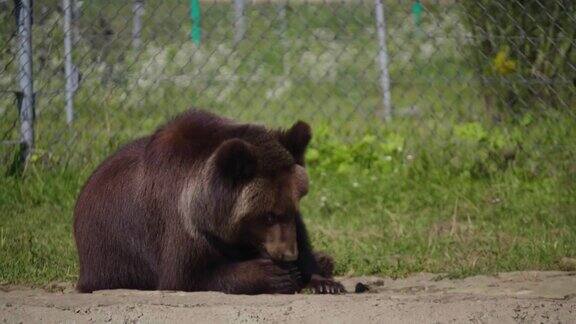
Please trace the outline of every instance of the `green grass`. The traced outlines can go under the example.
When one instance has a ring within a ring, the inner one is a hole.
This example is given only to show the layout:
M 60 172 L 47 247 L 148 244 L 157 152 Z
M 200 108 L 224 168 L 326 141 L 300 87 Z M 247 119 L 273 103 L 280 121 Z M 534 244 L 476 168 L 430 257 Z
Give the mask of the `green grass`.
M 186 4 L 180 1 L 145 2 L 156 8 L 145 11 L 152 27 L 144 30 L 144 46 L 138 53 L 130 50 L 129 7 L 113 1 L 102 7 L 95 2 L 86 3 L 83 20 L 89 35 L 98 12 L 110 18 L 116 35 L 106 54 L 99 38 L 84 37 L 73 54 L 84 78 L 75 99 L 76 117 L 73 126 L 66 127 L 63 112 L 62 80 L 60 49 L 47 40 L 61 38 L 61 29 L 35 24 L 35 46 L 48 49 L 47 66 L 36 65 L 37 89 L 36 149 L 23 176 L 10 176 L 6 173 L 16 153 L 16 146 L 0 145 L 0 283 L 43 284 L 55 280 L 73 281 L 77 276 L 76 253 L 72 238 L 72 210 L 78 190 L 95 167 L 122 144 L 148 133 L 175 114 L 193 105 L 245 121 L 255 121 L 273 126 L 288 126 L 298 118 L 311 122 L 315 135 L 307 158 L 312 190 L 301 206 L 315 246 L 335 255 L 338 274 L 373 274 L 401 276 L 421 270 L 458 276 L 526 269 L 558 269 L 561 257 L 576 257 L 576 124 L 573 101 L 561 107 L 547 107 L 538 102 L 527 103 L 531 109 L 516 115 L 503 114 L 500 122 L 493 122 L 485 111 L 481 88 L 460 49 L 460 27 L 451 8 L 439 6 L 426 15 L 423 25 L 426 31 L 443 37 L 416 38 L 405 9 L 393 7 L 389 12 L 392 91 L 397 117 L 388 124 L 375 117 L 382 108 L 371 6 L 364 4 L 349 7 L 345 4 L 289 6 L 286 31 L 281 38 L 279 22 L 270 19 L 276 10 L 270 6 L 253 6 L 247 11 L 251 24 L 244 40 L 236 49 L 232 44 L 230 6 L 222 5 L 204 6 L 205 37 L 199 49 L 189 43 Z M 3 140 L 18 139 L 17 115 L 12 98 L 0 93 L 0 134 Z M 9 63 L 0 75 L 0 89 L 14 84 L 15 66 Z M 105 62 L 115 63 L 108 77 Z M 402 113 L 412 110 L 417 113 L 409 116 Z M 53 16 L 46 24 L 59 21 Z
M 345 148 L 318 143 L 319 156 L 317 162 L 311 164 L 314 191 L 305 204 L 309 222 L 316 246 L 334 253 L 338 261 L 338 272 L 344 274 L 380 274 L 400 276 L 419 271 L 448 273 L 451 277 L 502 271 L 558 269 L 558 261 L 565 256 L 574 256 L 576 252 L 576 173 L 574 162 L 575 152 L 562 151 L 562 146 L 553 148 L 552 143 L 539 143 L 538 127 L 548 127 L 533 125 L 523 129 L 521 140 L 511 146 L 515 153 L 513 160 L 503 163 L 496 162 L 499 154 L 507 154 L 489 144 L 489 134 L 478 141 L 447 134 L 443 141 L 418 138 L 406 140 L 391 153 L 388 145 L 365 144 L 375 139 L 367 137 Z M 399 133 L 377 136 L 379 142 Z M 496 127 L 491 132 L 498 132 L 500 128 Z
M 400 276 L 419 271 L 447 273 L 454 276 L 532 269 L 557 269 L 560 258 L 576 256 L 576 153 L 566 148 L 574 147 L 576 125 L 573 119 L 556 120 L 553 128 L 551 116 L 540 116 L 539 120 L 523 125 L 493 126 L 489 129 L 479 123 L 462 123 L 444 128 L 436 127 L 433 133 L 428 130 L 413 131 L 399 120 L 388 128 L 376 127 L 362 135 L 340 139 L 333 128 L 316 124 L 316 135 L 309 152 L 309 166 L 312 190 L 303 203 L 303 211 L 315 246 L 336 256 L 338 274 L 374 274 Z M 0 283 L 39 284 L 54 280 L 73 280 L 77 274 L 76 256 L 71 233 L 72 212 L 75 196 L 92 169 L 106 154 L 100 154 L 98 159 L 88 160 L 81 166 L 58 167 L 46 157 L 36 157 L 23 177 L 2 177 L 0 189 L 0 258 L 2 262 Z

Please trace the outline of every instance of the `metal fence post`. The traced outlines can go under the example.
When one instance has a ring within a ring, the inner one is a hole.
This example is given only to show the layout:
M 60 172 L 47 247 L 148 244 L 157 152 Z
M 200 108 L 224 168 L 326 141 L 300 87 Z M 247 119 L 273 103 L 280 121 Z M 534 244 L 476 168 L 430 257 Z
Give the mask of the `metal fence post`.
M 135 49 L 139 49 L 141 45 L 142 18 L 144 14 L 144 0 L 135 0 L 133 6 L 133 14 L 134 16 L 132 38 L 133 46 Z
M 20 161 L 24 166 L 28 159 L 34 146 L 34 99 L 33 86 L 32 63 L 32 32 L 31 28 L 32 20 L 32 13 L 31 0 L 21 0 L 16 2 L 17 6 L 18 40 L 18 46 L 19 80 L 22 96 L 20 108 L 20 121 L 21 125 L 20 130 L 21 137 L 20 142 L 21 149 L 20 154 Z
M 380 82 L 382 90 L 382 100 L 384 108 L 383 113 L 384 120 L 390 120 L 392 116 L 392 109 L 389 72 L 388 69 L 389 60 L 387 48 L 386 33 L 386 24 L 384 6 L 381 0 L 375 0 L 376 19 L 379 49 L 378 52 L 378 56 L 380 71 Z
M 244 37 L 246 27 L 245 24 L 244 10 L 245 8 L 245 0 L 234 0 L 234 44 L 237 45 Z
M 76 75 L 72 60 L 72 30 L 71 26 L 72 16 L 72 11 L 71 0 L 63 0 L 64 20 L 64 48 L 65 72 L 66 86 L 65 84 L 66 118 L 67 124 L 71 126 L 74 116 L 73 100 L 75 88 Z
M 287 4 L 285 0 L 281 0 L 277 5 L 277 18 L 280 24 L 280 35 L 284 36 L 287 29 L 286 14 L 286 8 Z

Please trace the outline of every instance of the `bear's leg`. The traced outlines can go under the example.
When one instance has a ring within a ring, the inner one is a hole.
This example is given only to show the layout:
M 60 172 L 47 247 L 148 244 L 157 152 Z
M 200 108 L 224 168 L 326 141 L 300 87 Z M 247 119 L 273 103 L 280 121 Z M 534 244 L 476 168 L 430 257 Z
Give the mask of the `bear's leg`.
M 315 258 L 319 268 L 319 274 L 324 277 L 328 278 L 332 278 L 333 277 L 334 267 L 334 263 L 333 258 L 329 255 L 323 252 L 314 252 L 314 258 Z
M 202 237 L 198 236 L 189 240 L 169 243 L 165 245 L 159 270 L 159 279 L 157 289 L 162 290 L 205 291 L 218 291 L 235 294 L 286 293 L 293 293 L 299 290 L 298 277 L 299 271 L 295 266 L 290 268 L 281 268 L 269 259 L 257 259 L 240 262 L 231 262 L 212 248 Z
M 88 246 L 84 245 L 79 245 L 80 269 L 80 274 L 77 286 L 77 290 L 81 292 L 91 292 L 96 290 L 111 289 L 135 289 L 150 290 L 155 288 L 155 276 L 152 269 L 140 256 L 132 254 L 127 251 L 121 249 L 118 244 L 114 245 L 104 244 L 99 240 L 100 244 L 94 243 Z
M 310 244 L 305 225 L 300 214 L 296 219 L 298 245 L 299 253 L 298 259 L 296 263 L 304 279 L 304 288 L 309 288 L 315 293 L 326 293 L 333 294 L 345 292 L 344 287 L 338 282 L 332 279 L 334 265 L 331 257 L 323 253 L 314 253 Z
M 213 272 L 209 280 L 205 282 L 206 286 L 206 290 L 213 290 L 236 294 L 260 294 L 264 293 L 277 294 L 292 294 L 300 290 L 300 273 L 296 266 L 288 267 L 281 267 L 269 258 L 262 258 L 242 262 L 232 263 L 221 265 Z
M 81 292 L 89 292 L 106 289 L 130 289 L 151 290 L 155 288 L 155 281 L 152 274 L 145 264 L 132 262 L 126 259 L 120 260 L 108 260 L 101 262 L 91 262 L 85 265 L 81 271 L 77 286 L 77 290 Z
M 242 262 L 222 263 L 215 267 L 210 267 L 203 262 L 191 263 L 184 267 L 184 263 L 165 264 L 162 268 L 159 280 L 158 290 L 205 291 L 218 291 L 233 294 L 250 294 L 248 295 L 267 293 L 291 294 L 300 290 L 298 269 L 295 267 L 287 269 L 279 267 L 271 259 L 256 259 Z

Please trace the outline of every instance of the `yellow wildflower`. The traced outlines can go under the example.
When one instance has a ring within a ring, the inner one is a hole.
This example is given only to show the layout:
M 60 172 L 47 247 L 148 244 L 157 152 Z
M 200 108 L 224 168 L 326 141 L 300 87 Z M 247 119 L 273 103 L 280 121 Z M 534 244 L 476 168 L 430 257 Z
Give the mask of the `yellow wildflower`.
M 501 49 L 496 55 L 493 61 L 493 67 L 496 72 L 502 75 L 506 75 L 516 71 L 517 66 L 517 62 L 508 56 L 508 49 Z

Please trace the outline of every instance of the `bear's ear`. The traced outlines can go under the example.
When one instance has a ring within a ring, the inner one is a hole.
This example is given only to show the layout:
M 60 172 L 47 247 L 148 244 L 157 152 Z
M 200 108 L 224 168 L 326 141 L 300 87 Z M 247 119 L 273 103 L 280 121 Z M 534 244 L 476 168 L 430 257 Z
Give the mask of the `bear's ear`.
M 221 144 L 217 149 L 215 162 L 217 170 L 222 176 L 235 182 L 239 181 L 248 180 L 255 176 L 257 168 L 257 157 L 253 146 L 245 141 L 240 139 L 230 139 Z
M 289 129 L 285 131 L 280 132 L 279 139 L 280 143 L 290 152 L 296 161 L 296 163 L 300 165 L 304 165 L 304 154 L 307 147 L 312 137 L 311 130 L 310 126 L 306 123 L 302 121 L 298 121 Z

